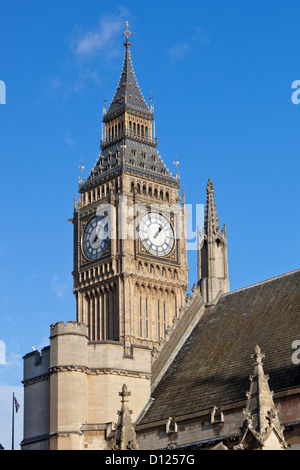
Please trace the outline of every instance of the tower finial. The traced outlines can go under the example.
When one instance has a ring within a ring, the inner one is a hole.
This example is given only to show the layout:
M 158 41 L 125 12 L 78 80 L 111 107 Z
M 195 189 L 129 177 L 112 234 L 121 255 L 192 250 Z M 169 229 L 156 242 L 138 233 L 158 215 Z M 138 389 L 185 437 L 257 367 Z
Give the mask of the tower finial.
M 133 36 L 133 35 L 129 30 L 129 25 L 127 20 L 126 23 L 126 29 L 124 33 L 123 32 L 123 37 L 126 37 L 126 40 L 124 44 L 125 47 L 130 47 L 131 45 L 130 41 L 129 43 L 129 38 Z
M 172 163 L 175 165 L 176 169 L 176 178 L 178 178 L 178 168 L 177 168 L 180 162 L 178 160 L 176 155 L 175 161 Z
M 83 172 L 84 168 L 85 170 L 85 166 L 83 166 L 83 162 L 81 160 L 81 166 L 80 164 L 79 168 L 81 171 L 81 177 L 79 177 L 79 183 L 82 183 L 83 179 L 82 180 Z

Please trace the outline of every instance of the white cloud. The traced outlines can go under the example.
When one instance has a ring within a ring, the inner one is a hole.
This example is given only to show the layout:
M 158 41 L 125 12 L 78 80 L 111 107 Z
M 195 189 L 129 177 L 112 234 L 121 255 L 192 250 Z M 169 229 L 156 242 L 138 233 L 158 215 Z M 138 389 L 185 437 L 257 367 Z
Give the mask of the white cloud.
M 187 42 L 183 42 L 183 43 L 175 45 L 169 49 L 170 60 L 172 64 L 173 63 L 176 62 L 185 58 L 190 48 L 189 44 Z
M 189 52 L 193 49 L 197 47 L 197 44 L 207 45 L 211 42 L 208 33 L 202 29 L 198 27 L 194 31 L 192 35 L 184 40 L 183 42 L 174 44 L 173 46 L 169 48 L 168 53 L 169 53 L 170 63 L 174 63 L 178 61 L 186 58 Z
M 126 7 L 120 7 L 117 14 L 108 13 L 101 17 L 97 25 L 93 28 L 84 32 L 80 31 L 73 40 L 73 50 L 76 55 L 81 58 L 88 58 L 92 57 L 96 54 L 101 55 L 110 56 L 114 53 L 115 39 L 120 37 L 120 35 L 125 29 L 125 23 L 130 15 Z
M 66 291 L 69 287 L 68 282 L 65 282 L 61 281 L 58 275 L 54 275 L 51 281 L 50 286 L 51 291 L 55 294 L 55 296 L 59 298 L 60 299 L 64 299 L 65 297 Z
M 68 132 L 65 137 L 65 141 L 66 145 L 72 148 L 76 147 L 75 146 L 75 143 L 74 138 L 73 140 Z

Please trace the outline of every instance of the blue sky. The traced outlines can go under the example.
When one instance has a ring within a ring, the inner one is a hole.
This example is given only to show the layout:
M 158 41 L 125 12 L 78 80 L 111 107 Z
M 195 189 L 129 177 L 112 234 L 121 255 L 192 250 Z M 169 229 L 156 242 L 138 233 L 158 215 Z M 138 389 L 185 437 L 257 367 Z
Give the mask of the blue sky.
M 33 346 L 39 349 L 49 343 L 49 325 L 55 321 L 75 320 L 75 304 L 72 292 L 72 224 L 67 220 L 72 217 L 74 193 L 78 190 L 79 164 L 84 161 L 86 177 L 98 158 L 104 93 L 111 102 L 121 74 L 124 50 L 122 36 L 127 19 L 132 33 L 132 59 L 139 84 L 147 101 L 151 90 L 154 100 L 159 152 L 170 170 L 176 172 L 173 164 L 176 154 L 180 162 L 181 181 L 189 204 L 205 204 L 205 189 L 209 176 L 213 180 L 220 224 L 227 223 L 229 267 L 231 290 L 299 268 L 299 146 L 300 106 L 292 103 L 292 83 L 300 78 L 300 36 L 299 29 L 300 3 L 295 0 L 235 1 L 152 1 L 150 5 L 142 1 L 110 2 L 88 0 L 40 1 L 0 0 L 0 79 L 6 84 L 6 105 L 0 105 L 0 156 L 2 180 L 1 196 L 0 273 L 0 338 L 6 345 L 6 364 L 0 364 L 0 443 L 10 449 L 11 401 L 13 390 L 21 405 L 16 421 L 16 449 L 22 438 L 22 357 Z M 190 286 L 196 281 L 196 253 L 189 252 Z

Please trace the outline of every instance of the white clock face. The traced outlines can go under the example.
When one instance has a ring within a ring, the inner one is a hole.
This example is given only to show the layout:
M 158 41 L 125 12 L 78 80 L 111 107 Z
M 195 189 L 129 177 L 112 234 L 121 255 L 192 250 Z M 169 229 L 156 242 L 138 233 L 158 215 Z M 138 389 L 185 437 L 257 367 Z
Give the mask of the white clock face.
M 163 257 L 169 254 L 172 250 L 174 246 L 174 232 L 171 224 L 167 218 L 162 215 L 158 213 L 153 212 L 153 213 L 150 212 L 143 217 L 140 223 L 139 231 L 139 235 L 144 248 L 154 256 Z
M 94 216 L 88 223 L 85 229 L 82 241 L 82 248 L 85 255 L 88 259 L 93 260 L 99 259 L 105 252 L 109 242 L 109 229 L 107 217 L 101 216 Z

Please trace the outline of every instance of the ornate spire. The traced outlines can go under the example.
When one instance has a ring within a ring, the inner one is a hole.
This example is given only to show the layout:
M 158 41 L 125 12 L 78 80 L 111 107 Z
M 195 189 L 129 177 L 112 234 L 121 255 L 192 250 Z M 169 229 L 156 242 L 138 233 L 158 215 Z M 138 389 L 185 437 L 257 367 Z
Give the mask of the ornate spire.
M 119 83 L 113 99 L 109 108 L 104 118 L 106 122 L 110 117 L 126 108 L 136 112 L 140 112 L 147 115 L 149 119 L 153 119 L 153 114 L 150 110 L 142 94 L 135 76 L 130 51 L 131 42 L 128 39 L 132 37 L 132 33 L 129 30 L 128 22 L 126 22 L 126 29 L 123 35 L 126 39 L 124 43 L 125 49 L 126 47 L 122 71 Z
M 256 345 L 254 354 L 251 357 L 255 359 L 254 374 L 249 377 L 250 383 L 250 390 L 246 393 L 247 399 L 247 406 L 244 412 L 245 419 L 241 430 L 242 436 L 237 449 L 248 449 L 252 450 L 257 449 L 275 450 L 284 449 L 287 447 L 283 433 L 283 429 L 280 423 L 278 415 L 278 410 L 275 405 L 273 399 L 273 392 L 270 391 L 268 383 L 269 376 L 264 374 L 262 359 L 266 356 L 261 351 L 260 347 Z M 276 439 L 270 435 L 275 434 Z
M 214 187 L 211 178 L 209 178 L 206 190 L 207 190 L 207 194 L 205 214 L 204 227 L 204 234 L 207 235 L 211 233 L 215 235 L 220 233 L 220 227 L 217 213 L 215 200 L 214 195 Z
M 118 393 L 121 397 L 121 409 L 118 413 L 119 417 L 118 422 L 116 426 L 116 431 L 115 436 L 110 441 L 110 447 L 114 450 L 138 450 L 138 445 L 135 430 L 131 418 L 132 411 L 128 408 L 128 398 L 132 394 L 128 390 L 126 384 L 123 384 L 122 391 Z
M 210 177 L 206 188 L 207 194 L 203 232 L 198 231 L 198 283 L 200 287 L 201 294 L 205 302 L 209 304 L 217 299 L 220 292 L 224 293 L 229 292 L 228 257 L 227 256 L 227 238 L 225 225 L 221 232 L 219 222 L 214 195 L 214 186 Z

